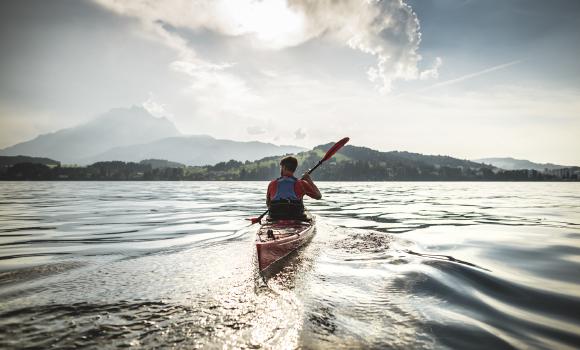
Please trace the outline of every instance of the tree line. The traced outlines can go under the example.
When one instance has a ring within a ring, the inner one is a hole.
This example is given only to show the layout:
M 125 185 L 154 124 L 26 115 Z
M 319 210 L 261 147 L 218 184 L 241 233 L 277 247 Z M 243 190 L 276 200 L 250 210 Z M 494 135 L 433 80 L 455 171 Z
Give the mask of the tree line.
M 125 181 L 129 180 L 142 181 L 164 180 L 171 181 L 261 181 L 270 180 L 279 176 L 279 157 L 271 157 L 253 162 L 242 162 L 233 160 L 205 166 L 155 167 L 150 164 L 117 161 L 99 162 L 83 167 L 50 166 L 42 164 L 25 162 L 8 166 L 0 167 L 0 180 L 41 180 L 64 181 Z M 545 181 L 562 180 L 558 176 L 531 170 L 500 170 L 489 167 L 449 166 L 439 166 L 419 162 L 399 161 L 387 161 L 379 159 L 367 160 L 347 160 L 331 160 L 312 175 L 316 180 L 327 181 Z M 317 163 L 321 156 L 316 152 L 307 152 L 299 155 L 300 166 L 296 171 L 297 177 Z M 578 180 L 578 175 L 574 174 L 565 180 Z

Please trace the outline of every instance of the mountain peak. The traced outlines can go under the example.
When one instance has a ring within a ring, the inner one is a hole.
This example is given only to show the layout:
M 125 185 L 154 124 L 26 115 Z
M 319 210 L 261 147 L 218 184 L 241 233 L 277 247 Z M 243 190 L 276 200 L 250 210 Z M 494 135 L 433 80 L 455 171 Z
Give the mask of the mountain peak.
M 158 139 L 182 135 L 168 118 L 156 118 L 142 107 L 134 106 L 127 108 L 114 108 L 100 115 L 85 123 L 73 127 L 42 135 L 32 140 L 20 143 L 0 151 L 0 155 L 15 155 L 24 154 L 29 156 L 46 157 L 57 159 L 66 163 L 73 163 L 82 162 L 83 158 L 101 153 L 111 148 L 135 144 L 151 142 Z
M 41 135 L 30 141 L 17 144 L 0 151 L 0 155 L 13 156 L 21 154 L 29 156 L 53 158 L 68 164 L 86 164 L 97 161 L 119 160 L 126 161 L 139 161 L 145 159 L 165 159 L 191 165 L 211 164 L 232 159 L 240 161 L 253 160 L 266 156 L 280 155 L 304 150 L 303 148 L 291 146 L 278 146 L 273 144 L 258 142 L 242 142 L 230 140 L 220 140 L 208 135 L 182 135 L 168 118 L 154 116 L 141 106 L 130 107 L 114 108 L 82 124 L 48 134 Z
M 173 124 L 165 117 L 157 117 L 151 114 L 151 113 L 141 106 L 134 105 L 130 107 L 121 107 L 113 108 L 108 111 L 97 116 L 86 124 L 95 123 L 106 121 L 114 121 L 118 122 L 123 121 L 138 122 L 155 121 L 161 123 L 165 123 L 170 124 L 177 134 L 180 134 Z

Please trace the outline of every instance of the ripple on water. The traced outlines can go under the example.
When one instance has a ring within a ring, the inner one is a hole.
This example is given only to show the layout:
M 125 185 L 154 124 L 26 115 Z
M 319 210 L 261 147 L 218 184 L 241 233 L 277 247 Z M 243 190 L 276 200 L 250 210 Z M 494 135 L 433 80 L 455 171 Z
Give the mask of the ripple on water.
M 262 211 L 264 183 L 106 182 L 0 183 L 0 348 L 138 347 L 143 348 L 223 348 L 441 348 L 573 348 L 580 344 L 580 279 L 580 201 L 579 184 L 514 183 L 320 183 L 326 199 L 308 204 L 318 216 L 318 230 L 311 243 L 290 256 L 275 274 L 264 279 L 257 273 L 253 241 L 255 228 L 243 220 Z

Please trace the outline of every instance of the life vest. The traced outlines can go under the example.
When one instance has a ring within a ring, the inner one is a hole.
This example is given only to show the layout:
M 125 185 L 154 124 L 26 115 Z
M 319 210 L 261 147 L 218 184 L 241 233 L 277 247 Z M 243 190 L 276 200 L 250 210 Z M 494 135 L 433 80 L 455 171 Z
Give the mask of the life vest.
M 276 192 L 273 198 L 271 199 L 269 209 L 269 217 L 274 220 L 281 219 L 302 219 L 304 216 L 304 208 L 302 199 L 298 197 L 295 191 L 295 185 L 298 180 L 294 177 L 281 177 L 276 180 L 277 185 Z
M 272 201 L 286 200 L 295 201 L 300 200 L 297 195 L 295 191 L 295 185 L 298 180 L 294 177 L 290 177 L 286 176 L 287 177 L 281 177 L 276 180 L 277 184 L 277 190 L 274 197 L 273 196 Z

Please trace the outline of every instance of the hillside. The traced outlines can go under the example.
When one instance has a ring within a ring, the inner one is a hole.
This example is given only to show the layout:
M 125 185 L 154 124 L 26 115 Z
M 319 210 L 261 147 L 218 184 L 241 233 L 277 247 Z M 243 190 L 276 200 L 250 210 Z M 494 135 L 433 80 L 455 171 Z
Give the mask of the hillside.
M 466 160 L 445 156 L 425 155 L 416 153 L 392 151 L 388 152 L 383 152 L 364 147 L 346 145 L 330 160 L 316 171 L 314 177 L 319 180 L 328 181 L 376 181 L 399 180 L 461 180 L 482 178 L 485 174 L 489 176 L 493 174 L 494 167 Z M 225 176 L 228 172 L 232 175 L 237 174 L 240 179 L 270 179 L 279 176 L 279 157 L 269 157 L 253 162 L 248 162 L 244 164 L 222 163 L 218 171 L 222 171 Z M 295 154 L 299 161 L 297 174 L 301 174 L 315 165 L 334 143 L 316 146 L 313 150 Z M 211 172 L 213 168 L 207 168 Z
M 169 119 L 155 117 L 141 107 L 113 109 L 86 123 L 70 128 L 39 136 L 34 139 L 0 150 L 0 155 L 11 156 L 22 155 L 57 159 L 65 164 L 87 165 L 95 162 L 108 161 L 138 162 L 144 159 L 161 159 L 191 165 L 205 165 L 233 159 L 238 161 L 255 160 L 268 156 L 279 155 L 303 151 L 303 147 L 289 146 L 281 146 L 256 141 L 246 142 L 218 139 L 205 135 L 182 135 Z
M 52 159 L 46 158 L 35 157 L 21 156 L 0 156 L 0 167 L 6 167 L 13 166 L 20 163 L 25 163 L 40 164 L 48 166 L 60 166 L 61 163 Z
M 557 169 L 568 168 L 568 166 L 559 165 L 550 163 L 535 163 L 528 160 L 517 159 L 509 157 L 504 157 L 502 158 L 485 158 L 474 160 L 474 161 L 493 165 L 495 167 L 507 170 L 530 169 L 539 171 L 543 171 L 546 169 L 553 170 Z
M 11 146 L 0 151 L 0 155 L 14 156 L 21 155 L 52 158 L 68 164 L 75 163 L 87 165 L 86 158 L 106 151 L 112 148 L 140 143 L 150 142 L 161 138 L 177 136 L 181 134 L 170 121 L 164 118 L 157 118 L 151 115 L 144 109 L 140 107 L 117 108 L 101 115 L 86 123 L 70 128 L 64 129 L 51 133 L 40 135 L 34 139 Z
M 113 148 L 96 156 L 87 158 L 86 163 L 115 160 L 129 162 L 138 162 L 143 159 L 163 159 L 188 165 L 208 165 L 232 159 L 238 161 L 255 160 L 274 155 L 281 155 L 303 151 L 304 148 L 292 146 L 281 146 L 256 141 L 246 142 L 218 139 L 205 135 L 193 135 L 189 136 L 170 137 L 143 144 L 139 144 Z
M 180 163 L 159 159 L 147 159 L 139 161 L 141 162 L 138 163 L 142 165 L 147 165 L 151 166 L 152 169 L 167 168 L 182 168 L 186 167 L 185 165 Z
M 575 167 L 556 170 L 544 173 L 533 170 L 504 170 L 488 165 L 446 156 L 428 155 L 406 152 L 382 152 L 364 147 L 347 145 L 313 174 L 313 178 L 319 181 L 535 181 L 554 180 L 577 181 L 580 177 L 580 168 Z M 160 159 L 150 159 L 139 162 L 107 161 L 95 163 L 85 167 L 51 167 L 41 164 L 22 163 L 9 167 L 0 168 L 0 180 L 166 180 L 219 181 L 223 180 L 240 181 L 256 180 L 261 181 L 270 180 L 279 176 L 279 161 L 282 156 L 272 156 L 253 161 L 242 161 L 231 160 L 213 165 L 199 166 L 187 166 L 183 164 Z M 314 149 L 296 154 L 300 164 L 295 175 L 299 176 L 318 162 L 332 144 L 316 146 Z

